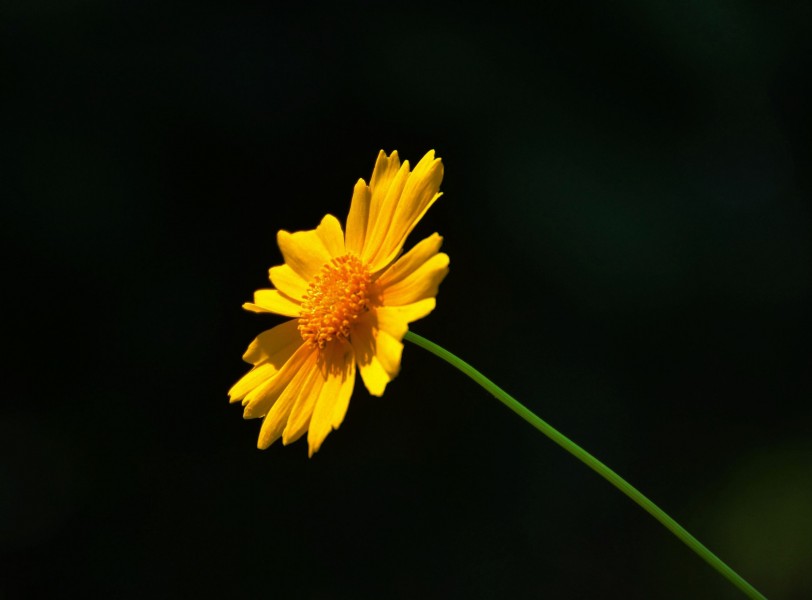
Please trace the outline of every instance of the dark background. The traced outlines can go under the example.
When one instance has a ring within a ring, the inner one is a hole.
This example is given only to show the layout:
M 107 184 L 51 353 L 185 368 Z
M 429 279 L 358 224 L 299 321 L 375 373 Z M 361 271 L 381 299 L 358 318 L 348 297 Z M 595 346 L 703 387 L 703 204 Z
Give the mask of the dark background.
M 281 320 L 240 309 L 279 258 L 275 232 L 313 228 L 327 211 L 344 220 L 356 178 L 368 178 L 378 149 L 397 150 L 413 164 L 431 147 L 445 160 L 444 194 L 409 241 L 439 230 L 452 261 L 435 313 L 413 328 L 464 357 L 635 484 L 771 598 L 808 598 L 812 592 L 812 361 L 810 355 L 812 137 L 809 3 L 767 8 L 756 2 L 544 2 L 532 11 L 503 2 L 488 6 L 387 3 L 274 6 L 264 2 L 11 1 L 0 9 L 2 172 L 4 395 L 0 417 L 0 598 L 72 597 L 529 598 L 739 598 L 743 596 L 630 501 L 453 370 L 419 348 L 407 346 L 401 374 L 380 399 L 370 398 L 359 381 L 344 424 L 309 461 L 305 442 L 256 451 L 260 421 L 245 421 L 225 392 L 248 368 L 239 358 L 252 337 Z

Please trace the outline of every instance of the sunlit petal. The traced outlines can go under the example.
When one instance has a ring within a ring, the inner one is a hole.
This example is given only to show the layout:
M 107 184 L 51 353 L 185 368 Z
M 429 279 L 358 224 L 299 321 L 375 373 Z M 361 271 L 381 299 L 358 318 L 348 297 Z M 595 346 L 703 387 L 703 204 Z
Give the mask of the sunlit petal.
M 435 234 L 419 243 L 409 252 L 400 258 L 388 269 L 383 273 L 377 281 L 381 292 L 381 302 L 386 305 L 399 305 L 410 304 L 427 298 L 436 297 L 440 284 L 448 272 L 449 257 L 443 253 L 437 253 L 442 239 Z
M 430 207 L 440 196 L 439 187 L 443 177 L 443 166 L 441 160 L 434 157 L 434 151 L 429 151 L 404 181 L 398 180 L 402 173 L 398 173 L 377 218 L 371 240 L 368 235 L 364 257 L 370 264 L 371 271 L 376 272 L 388 266 L 400 253 L 408 235 Z
M 346 251 L 359 256 L 362 254 L 366 234 L 370 208 L 371 196 L 371 191 L 363 179 L 359 179 L 355 186 L 350 209 L 347 220 L 346 233 Z
M 310 281 L 319 271 L 323 265 L 327 263 L 335 256 L 340 256 L 343 252 L 343 239 L 339 242 L 341 228 L 336 218 L 331 215 L 326 215 L 316 229 L 291 233 L 283 230 L 279 231 L 277 235 L 277 241 L 285 262 L 302 278 L 306 281 Z
M 299 275 L 289 265 L 285 264 L 284 265 L 276 266 L 269 269 L 269 278 L 275 288 L 290 298 L 295 299 L 300 301 L 306 292 L 308 287 L 308 282 Z
M 244 303 L 243 308 L 250 311 L 260 313 L 271 313 L 289 317 L 298 317 L 301 311 L 301 305 L 297 302 L 274 289 L 261 289 L 254 292 L 254 303 Z

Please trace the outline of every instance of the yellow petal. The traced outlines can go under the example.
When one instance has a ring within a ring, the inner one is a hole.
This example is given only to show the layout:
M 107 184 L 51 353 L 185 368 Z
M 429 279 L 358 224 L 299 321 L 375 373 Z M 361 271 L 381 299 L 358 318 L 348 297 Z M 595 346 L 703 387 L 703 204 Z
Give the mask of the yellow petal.
M 318 369 L 316 363 L 318 353 L 310 348 L 305 346 L 310 351 L 295 374 L 266 414 L 261 428 L 257 444 L 259 449 L 265 449 L 280 437 L 287 424 L 290 413 L 295 403 L 303 393 L 308 393 L 309 385 L 313 383 L 314 370 L 318 376 Z
M 410 176 L 409 162 L 405 161 L 394 175 L 385 184 L 385 196 L 383 187 L 379 190 L 373 188 L 373 196 L 364 246 L 361 257 L 364 262 L 376 267 L 375 261 L 379 255 L 388 253 L 392 245 L 390 237 L 390 231 L 393 217 L 405 186 Z
M 297 302 L 273 289 L 261 289 L 254 292 L 254 303 L 244 303 L 243 308 L 250 311 L 258 313 L 272 313 L 290 317 L 299 317 L 301 310 L 301 305 Z
M 230 402 L 235 402 L 243 399 L 248 392 L 265 383 L 276 374 L 277 370 L 272 364 L 266 363 L 253 368 L 236 383 L 232 387 L 228 393 Z
M 382 149 L 378 155 L 369 184 L 371 195 L 370 207 L 368 223 L 368 231 L 377 219 L 382 205 L 387 197 L 390 187 L 396 175 L 401 170 L 401 165 L 397 151 L 393 151 L 388 157 Z
M 327 379 L 327 374 L 318 363 L 309 370 L 307 377 L 304 381 L 288 417 L 287 422 L 282 433 L 282 445 L 287 445 L 297 440 L 307 431 L 316 402 L 323 392 Z
M 340 223 L 336 217 L 328 214 L 322 220 L 316 231 L 324 246 L 332 257 L 336 257 L 343 256 L 346 252 L 344 234 Z
M 385 332 L 396 340 L 400 342 L 408 330 L 408 322 L 402 313 L 394 307 L 387 307 L 383 306 L 375 308 L 375 320 L 376 328 Z
M 430 297 L 436 296 L 440 284 L 448 272 L 449 257 L 443 253 L 437 253 L 443 239 L 438 235 L 434 234 L 419 243 L 410 251 L 399 259 L 377 279 L 377 283 L 381 293 L 381 300 L 386 305 L 398 305 L 409 304 Z
M 376 358 L 392 380 L 398 373 L 400 369 L 403 344 L 387 333 L 379 329 L 376 339 Z
M 359 179 L 355 186 L 346 225 L 346 250 L 360 257 L 362 252 L 366 235 L 370 206 L 371 194 L 370 190 L 363 179 Z
M 253 340 L 243 356 L 243 360 L 256 366 L 240 379 L 229 391 L 230 402 L 235 402 L 244 398 L 248 393 L 269 381 L 290 358 L 303 343 L 297 327 L 297 321 L 293 320 L 277 326 L 262 333 Z
M 290 320 L 260 334 L 251 343 L 242 357 L 244 361 L 253 364 L 270 363 L 279 369 L 302 343 L 302 339 L 299 333 L 297 320 Z
M 326 437 L 332 429 L 337 429 L 343 421 L 353 391 L 355 379 L 355 357 L 351 345 L 341 345 L 329 358 L 327 369 L 327 381 L 316 404 L 310 421 L 308 434 L 309 456 L 317 452 Z
M 302 344 L 286 362 L 274 376 L 247 394 L 243 400 L 244 411 L 243 417 L 247 419 L 261 417 L 267 414 L 271 408 L 296 375 L 303 367 L 307 360 L 311 359 L 315 352 L 310 346 Z
M 335 217 L 327 214 L 316 229 L 291 233 L 283 230 L 278 231 L 277 241 L 286 263 L 305 281 L 309 281 L 335 256 L 339 256 L 343 254 L 344 243 L 340 225 Z
M 287 296 L 293 299 L 300 300 L 308 290 L 308 283 L 288 265 L 284 264 L 285 265 L 275 266 L 269 269 L 269 277 L 275 288 Z
M 380 275 L 376 281 L 383 285 L 400 281 L 422 265 L 426 261 L 439 252 L 443 239 L 439 234 L 434 233 L 419 242 L 408 252 L 402 256 L 384 271 Z
M 382 315 L 390 315 L 402 319 L 407 323 L 411 323 L 424 317 L 434 310 L 436 303 L 436 299 L 431 297 L 410 304 L 395 306 L 389 306 L 379 307 L 375 310 L 379 313 L 379 321 Z
M 448 272 L 449 257 L 444 253 L 439 253 L 426 262 L 418 269 L 401 281 L 383 288 L 381 295 L 381 301 L 387 305 L 401 305 L 410 304 L 428 298 L 435 298 L 440 284 Z
M 357 321 L 353 328 L 351 342 L 355 353 L 359 371 L 366 387 L 371 395 L 378 396 L 382 395 L 386 386 L 397 374 L 399 370 L 403 344 L 393 336 L 379 327 L 378 318 L 374 311 L 370 311 Z
M 439 188 L 443 175 L 443 166 L 441 160 L 434 157 L 434 151 L 429 151 L 415 167 L 396 199 L 392 203 L 388 195 L 377 218 L 375 233 L 372 240 L 367 239 L 367 244 L 371 244 L 370 248 L 365 248 L 364 258 L 367 258 L 373 272 L 384 268 L 395 259 L 402 249 L 408 235 L 430 207 L 440 197 Z M 384 235 L 378 236 L 378 226 L 386 227 Z M 390 195 L 396 190 L 393 183 Z

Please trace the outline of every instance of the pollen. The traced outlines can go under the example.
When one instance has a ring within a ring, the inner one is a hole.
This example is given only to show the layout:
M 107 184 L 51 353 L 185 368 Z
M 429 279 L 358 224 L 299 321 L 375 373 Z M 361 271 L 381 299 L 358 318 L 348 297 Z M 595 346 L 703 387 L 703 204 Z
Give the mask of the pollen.
M 369 271 L 356 255 L 346 255 L 334 259 L 329 263 L 323 266 L 319 274 L 315 276 L 302 300 L 302 309 L 298 322 L 298 329 L 304 341 L 320 348 L 336 340 L 347 341 L 354 323 L 369 307 L 371 301 L 373 284 Z

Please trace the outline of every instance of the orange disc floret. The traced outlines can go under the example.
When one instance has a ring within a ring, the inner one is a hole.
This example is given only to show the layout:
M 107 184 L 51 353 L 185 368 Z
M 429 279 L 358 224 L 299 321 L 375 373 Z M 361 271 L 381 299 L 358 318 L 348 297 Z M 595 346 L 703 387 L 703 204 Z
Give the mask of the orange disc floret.
M 298 322 L 298 329 L 304 341 L 314 346 L 324 348 L 326 344 L 335 340 L 347 341 L 354 321 L 368 309 L 373 285 L 370 272 L 357 256 L 349 254 L 331 259 L 331 262 L 323 266 L 320 273 L 315 276 L 302 300 L 302 308 Z

